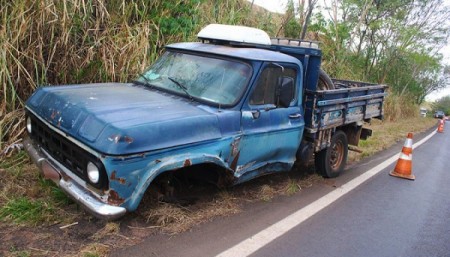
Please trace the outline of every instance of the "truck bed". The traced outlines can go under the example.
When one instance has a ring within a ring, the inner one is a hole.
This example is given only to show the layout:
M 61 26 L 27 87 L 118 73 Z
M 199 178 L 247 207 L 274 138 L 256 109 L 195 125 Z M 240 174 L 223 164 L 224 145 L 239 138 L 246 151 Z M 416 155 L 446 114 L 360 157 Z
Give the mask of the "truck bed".
M 341 80 L 333 79 L 336 89 L 330 90 L 315 91 L 307 89 L 305 91 L 305 128 L 308 133 L 315 133 L 319 131 L 353 123 L 358 123 L 362 125 L 363 121 L 367 121 L 372 118 L 383 119 L 383 102 L 384 98 L 387 94 L 387 86 L 355 81 Z

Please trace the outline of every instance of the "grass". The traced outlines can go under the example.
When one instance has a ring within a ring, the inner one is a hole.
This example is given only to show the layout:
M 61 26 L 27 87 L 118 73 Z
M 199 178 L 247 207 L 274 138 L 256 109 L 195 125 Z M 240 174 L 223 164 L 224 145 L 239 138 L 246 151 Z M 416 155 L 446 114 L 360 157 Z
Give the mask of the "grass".
M 27 257 L 31 256 L 31 255 L 30 251 L 20 251 L 15 248 L 16 247 L 11 247 L 9 250 L 9 254 L 10 252 L 11 256 L 20 257 Z
M 124 82 L 133 79 L 160 55 L 165 45 L 175 42 L 194 40 L 199 30 L 207 24 L 215 23 L 238 24 L 259 27 L 274 34 L 281 18 L 260 9 L 250 12 L 248 1 L 242 0 L 209 1 L 201 0 L 181 0 L 159 1 L 134 0 L 124 1 L 90 0 L 57 1 L 23 0 L 15 1 L 3 1 L 0 7 L 0 39 L 2 43 L 0 54 L 0 152 L 18 140 L 24 132 L 24 103 L 35 89 L 43 85 L 52 85 L 103 82 Z
M 292 195 L 296 193 L 302 189 L 301 187 L 296 180 L 290 179 L 288 180 L 288 184 L 285 190 L 286 194 L 288 195 Z
M 186 231 L 195 226 L 209 220 L 214 217 L 227 216 L 240 212 L 240 207 L 239 202 L 243 198 L 237 198 L 234 194 L 227 191 L 221 191 L 216 193 L 214 199 L 207 201 L 200 201 L 200 202 L 190 206 L 182 206 L 178 204 L 162 203 L 157 203 L 144 211 L 142 215 L 146 218 L 146 222 L 153 228 L 159 228 L 164 232 L 170 234 L 177 234 L 181 232 Z
M 0 165 L 0 203 L 0 220 L 11 221 L 17 224 L 21 224 L 34 226 L 38 225 L 70 220 L 73 215 L 64 212 L 64 207 L 73 203 L 53 182 L 44 179 L 40 176 L 36 167 L 30 165 L 29 160 L 23 151 L 16 155 L 5 159 Z
M 120 231 L 120 223 L 114 222 L 109 222 L 105 224 L 104 228 L 96 232 L 96 233 L 90 238 L 96 241 L 98 241 L 108 236 L 115 235 L 117 235 Z
M 107 256 L 110 251 L 110 247 L 108 245 L 97 243 L 92 243 L 94 244 L 89 244 L 81 249 L 79 254 L 76 256 L 85 257 L 100 257 Z
M 414 117 L 413 118 L 401 119 L 394 122 L 390 121 L 386 121 L 382 122 L 378 120 L 373 120 L 371 124 L 365 127 L 372 129 L 373 135 L 366 140 L 360 140 L 359 148 L 364 152 L 361 154 L 350 152 L 349 159 L 351 161 L 357 161 L 365 157 L 370 156 L 391 146 L 397 143 L 405 140 L 408 133 L 411 132 L 415 134 L 426 131 L 437 124 L 437 120 L 432 118 Z
M 25 223 L 38 224 L 44 221 L 47 221 L 53 217 L 55 211 L 55 207 L 51 205 L 51 203 L 40 200 L 30 200 L 29 198 L 21 197 L 13 198 L 8 200 L 5 205 L 0 208 L 0 219 L 9 220 L 18 223 Z

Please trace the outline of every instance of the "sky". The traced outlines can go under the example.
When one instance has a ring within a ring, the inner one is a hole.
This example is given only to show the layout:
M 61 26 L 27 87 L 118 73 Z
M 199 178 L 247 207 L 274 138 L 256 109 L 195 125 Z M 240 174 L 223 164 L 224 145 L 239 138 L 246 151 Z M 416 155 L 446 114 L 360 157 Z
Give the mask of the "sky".
M 284 12 L 286 8 L 287 0 L 246 0 L 248 1 L 265 8 L 268 10 L 273 12 L 284 13 Z M 446 85 L 448 86 L 446 88 L 439 91 L 434 92 L 428 95 L 426 98 L 427 101 L 434 101 L 445 96 L 446 96 L 450 95 L 450 85 Z M 448 42 L 446 46 L 440 51 L 444 56 L 444 62 L 448 65 L 450 65 L 450 42 Z M 445 0 L 446 4 L 450 5 L 450 0 Z M 328 0 L 324 0 L 322 1 L 329 2 L 329 0 Z

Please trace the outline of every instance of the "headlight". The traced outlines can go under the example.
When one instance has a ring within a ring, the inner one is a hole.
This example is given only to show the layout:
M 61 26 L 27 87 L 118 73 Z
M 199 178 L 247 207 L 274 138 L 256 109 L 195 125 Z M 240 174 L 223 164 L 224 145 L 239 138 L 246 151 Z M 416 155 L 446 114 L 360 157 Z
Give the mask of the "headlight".
M 32 132 L 32 122 L 30 117 L 27 117 L 26 122 L 26 128 L 29 134 L 33 133 Z
M 88 178 L 91 183 L 96 184 L 99 182 L 100 174 L 99 169 L 94 163 L 90 162 L 87 165 L 87 172 Z

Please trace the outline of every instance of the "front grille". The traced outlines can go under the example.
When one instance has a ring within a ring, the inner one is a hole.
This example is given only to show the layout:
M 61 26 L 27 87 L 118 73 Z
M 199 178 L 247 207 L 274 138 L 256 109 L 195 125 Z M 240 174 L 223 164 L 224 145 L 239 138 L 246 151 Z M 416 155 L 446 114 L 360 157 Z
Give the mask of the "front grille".
M 31 118 L 32 132 L 30 136 L 33 139 L 47 152 L 56 160 L 82 179 L 86 180 L 85 168 L 90 159 L 91 160 L 95 159 L 91 155 L 75 144 L 51 129 L 45 124 L 33 115 L 30 113 L 26 114 Z

